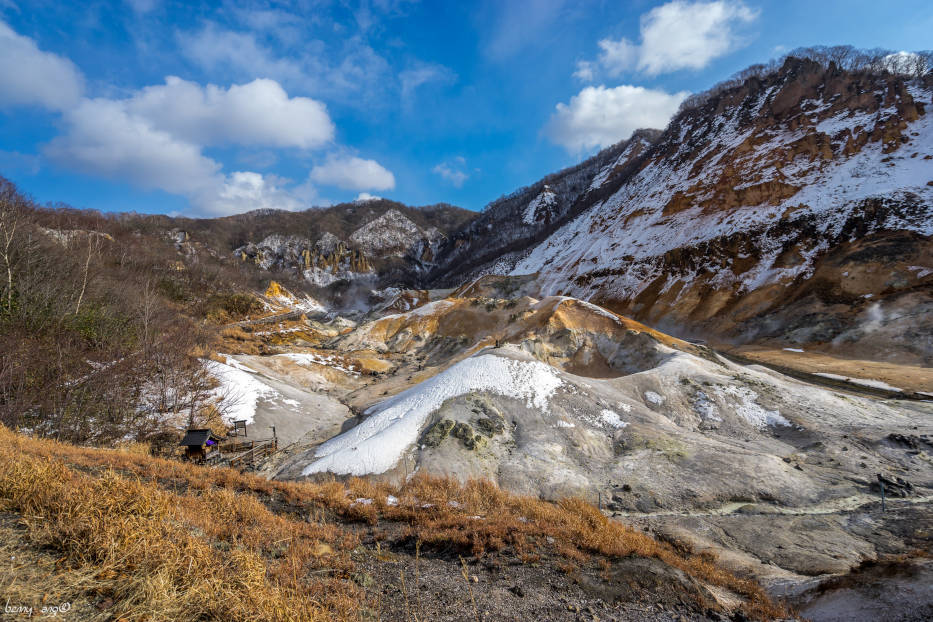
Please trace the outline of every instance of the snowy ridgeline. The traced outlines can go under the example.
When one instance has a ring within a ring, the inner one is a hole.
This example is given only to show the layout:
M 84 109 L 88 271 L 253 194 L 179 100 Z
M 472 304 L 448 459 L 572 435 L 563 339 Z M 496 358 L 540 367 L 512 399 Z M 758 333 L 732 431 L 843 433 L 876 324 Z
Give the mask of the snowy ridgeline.
M 322 472 L 358 475 L 387 472 L 397 464 L 406 450 L 416 442 L 430 415 L 448 399 L 475 391 L 484 391 L 525 401 L 528 406 L 547 411 L 551 397 L 563 383 L 554 368 L 537 361 L 520 361 L 493 355 L 481 355 L 464 360 L 441 373 L 369 409 L 366 413 L 369 417 L 361 424 L 319 446 L 315 455 L 317 459 L 303 470 L 304 475 Z
M 918 200 L 920 207 L 911 218 L 892 213 L 879 228 L 912 230 L 923 235 L 933 235 L 933 174 L 928 156 L 933 154 L 933 114 L 927 113 L 908 126 L 909 143 L 886 155 L 881 141 L 869 143 L 849 158 L 840 154 L 847 136 L 866 131 L 898 114 L 893 106 L 870 114 L 845 110 L 816 124 L 816 131 L 825 132 L 837 155 L 832 161 L 821 163 L 802 155 L 787 165 L 769 161 L 776 152 L 805 137 L 806 127 L 795 130 L 776 128 L 765 131 L 769 139 L 746 152 L 738 152 L 739 147 L 761 134 L 761 129 L 740 125 L 744 108 L 728 110 L 713 129 L 702 124 L 679 127 L 681 143 L 707 131 L 705 147 L 687 162 L 668 160 L 652 161 L 608 199 L 597 204 L 554 233 L 514 266 L 513 275 L 542 272 L 543 294 L 570 289 L 580 296 L 589 296 L 597 286 L 623 298 L 633 298 L 663 272 L 654 261 L 668 251 L 743 232 L 754 235 L 762 257 L 756 266 L 739 276 L 719 269 L 722 287 L 738 282 L 747 292 L 767 283 L 808 274 L 815 258 L 852 218 L 858 218 L 860 202 L 873 197 Z M 801 189 L 780 204 L 740 206 L 729 211 L 705 214 L 700 207 L 691 207 L 670 216 L 663 209 L 675 195 L 693 196 L 697 202 L 709 197 L 728 165 L 750 180 L 746 185 L 785 181 Z M 790 209 L 792 221 L 804 223 L 812 218 L 821 234 L 803 251 L 804 261 L 793 267 L 777 268 L 774 264 L 794 232 L 786 233 L 775 227 Z M 574 285 L 575 278 L 594 271 L 618 268 L 621 256 L 633 257 L 625 273 L 597 281 L 599 285 Z M 911 86 L 914 100 L 930 102 L 933 92 Z M 816 115 L 830 102 L 805 102 L 806 114 Z M 753 103 L 750 116 L 755 117 L 770 94 L 767 90 Z M 699 178 L 691 173 L 696 162 L 704 163 Z M 665 289 L 681 278 L 691 277 L 671 275 Z M 918 275 L 928 270 L 918 265 Z
M 539 361 L 518 360 L 493 354 L 479 354 L 458 363 L 441 373 L 367 410 L 368 418 L 354 428 L 322 444 L 315 450 L 314 458 L 301 472 L 304 476 L 325 472 L 353 475 L 380 474 L 395 468 L 408 450 L 416 445 L 431 416 L 449 399 L 475 392 L 485 392 L 522 401 L 527 406 L 548 416 L 559 388 L 575 405 L 562 402 L 549 424 L 559 429 L 570 430 L 581 424 L 593 431 L 609 435 L 629 427 L 633 415 L 643 422 L 655 414 L 633 413 L 633 405 L 619 400 L 613 408 L 601 405 L 590 384 L 580 382 Z M 692 409 L 703 421 L 722 422 L 721 412 L 727 412 L 734 425 L 748 426 L 760 430 L 773 426 L 788 426 L 792 424 L 776 409 L 768 409 L 758 403 L 759 395 L 746 387 L 727 383 L 711 385 L 710 396 L 701 391 L 693 398 Z M 672 404 L 668 406 L 668 398 L 652 390 L 643 392 L 645 406 L 670 421 L 677 419 L 672 410 L 684 401 L 680 379 L 683 369 L 703 368 L 708 364 L 688 354 L 679 354 L 656 370 L 660 379 L 671 374 Z

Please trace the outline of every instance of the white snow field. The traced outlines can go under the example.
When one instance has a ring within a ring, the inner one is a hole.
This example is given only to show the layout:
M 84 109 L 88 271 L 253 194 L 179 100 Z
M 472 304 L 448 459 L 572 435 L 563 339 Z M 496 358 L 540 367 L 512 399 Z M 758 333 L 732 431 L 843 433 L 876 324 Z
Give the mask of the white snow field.
M 415 443 L 429 415 L 441 406 L 447 399 L 475 391 L 486 391 L 523 400 L 530 406 L 546 411 L 551 397 L 563 383 L 553 368 L 538 361 L 520 361 L 493 355 L 484 354 L 465 359 L 436 376 L 370 408 L 367 412 L 369 418 L 359 425 L 319 446 L 315 454 L 316 459 L 303 470 L 304 476 L 319 472 L 359 475 L 384 473 L 396 465 L 407 448 Z

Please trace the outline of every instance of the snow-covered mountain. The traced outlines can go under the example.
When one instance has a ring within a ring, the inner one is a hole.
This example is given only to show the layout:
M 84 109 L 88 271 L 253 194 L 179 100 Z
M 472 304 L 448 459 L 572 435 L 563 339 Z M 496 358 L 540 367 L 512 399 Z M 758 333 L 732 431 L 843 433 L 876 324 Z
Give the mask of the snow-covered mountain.
M 769 71 L 754 72 L 690 99 L 665 130 L 644 130 L 580 163 L 490 203 L 478 217 L 449 206 L 414 209 L 382 199 L 293 214 L 254 214 L 211 222 L 234 228 L 230 237 L 235 257 L 263 268 L 301 274 L 309 284 L 327 287 L 356 282 L 375 288 L 457 287 L 484 275 L 537 275 L 534 285 L 522 284 L 523 292 L 537 297 L 560 293 L 591 300 L 674 334 L 741 343 L 831 344 L 861 355 L 891 346 L 908 362 L 933 362 L 933 250 L 933 122 L 928 111 L 933 93 L 933 77 L 915 78 L 885 66 L 846 71 L 831 63 L 792 57 Z
M 893 338 L 920 358 L 933 358 L 933 344 L 917 316 L 933 309 L 933 266 L 930 238 L 933 233 L 933 120 L 928 110 L 933 94 L 933 77 L 919 80 L 888 73 L 850 72 L 804 59 L 789 58 L 774 74 L 752 77 L 682 110 L 659 137 L 642 134 L 618 146 L 615 159 L 605 152 L 575 172 L 554 193 L 555 181 L 494 205 L 467 228 L 467 242 L 499 249 L 498 257 L 442 277 L 451 282 L 483 272 L 518 275 L 536 273 L 539 295 L 562 293 L 597 301 L 622 313 L 679 334 L 713 334 L 746 341 L 771 337 L 800 342 L 843 340 L 873 343 L 865 328 L 879 312 L 889 320 L 874 339 L 883 343 Z M 555 202 L 561 225 L 552 232 L 538 222 L 550 221 Z M 522 244 L 543 231 L 549 234 L 532 247 Z M 585 191 L 569 195 L 566 188 L 586 183 Z
M 436 267 L 429 273 L 430 283 L 456 288 L 464 281 L 485 273 L 502 273 L 513 266 L 516 260 L 532 246 L 542 240 L 571 218 L 580 213 L 592 194 L 592 190 L 623 173 L 650 145 L 661 133 L 656 130 L 639 130 L 630 138 L 604 150 L 580 164 L 547 176 L 532 185 L 520 189 L 489 204 L 480 216 L 449 236 L 439 246 Z

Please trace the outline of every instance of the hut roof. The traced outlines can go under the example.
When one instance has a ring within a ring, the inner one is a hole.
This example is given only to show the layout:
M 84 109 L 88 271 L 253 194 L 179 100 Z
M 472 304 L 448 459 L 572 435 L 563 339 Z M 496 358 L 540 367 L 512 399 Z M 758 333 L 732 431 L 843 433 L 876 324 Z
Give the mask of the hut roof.
M 208 441 L 212 440 L 216 443 L 220 442 L 221 439 L 212 433 L 210 429 L 189 429 L 180 443 L 180 446 L 204 446 Z

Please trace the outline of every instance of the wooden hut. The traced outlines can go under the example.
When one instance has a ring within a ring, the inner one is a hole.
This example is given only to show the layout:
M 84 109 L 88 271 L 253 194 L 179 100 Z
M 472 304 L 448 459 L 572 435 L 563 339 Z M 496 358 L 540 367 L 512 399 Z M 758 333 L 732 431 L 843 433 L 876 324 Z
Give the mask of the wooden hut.
M 217 436 L 209 429 L 188 429 L 179 446 L 185 447 L 185 458 L 197 462 L 203 462 L 217 453 L 221 438 Z

